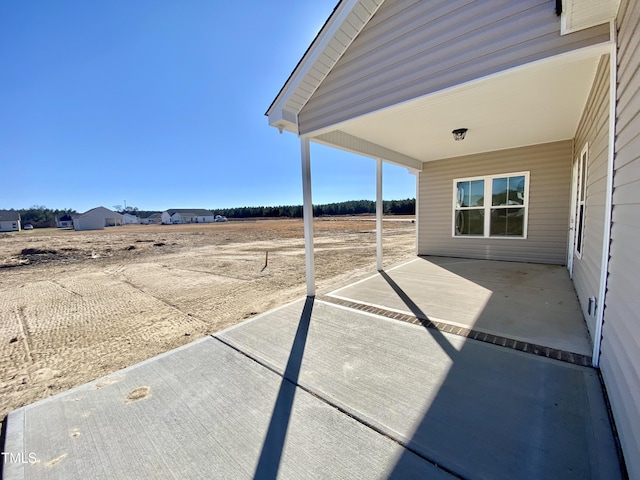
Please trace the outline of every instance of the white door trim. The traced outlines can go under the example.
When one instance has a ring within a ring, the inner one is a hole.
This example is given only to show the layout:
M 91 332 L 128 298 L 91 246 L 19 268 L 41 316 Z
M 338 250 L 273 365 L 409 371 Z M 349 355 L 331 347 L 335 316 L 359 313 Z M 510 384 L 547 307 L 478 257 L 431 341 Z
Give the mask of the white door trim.
M 571 279 L 573 276 L 573 272 L 575 241 L 575 228 L 578 184 L 578 179 L 579 157 L 574 160 L 572 171 L 572 179 L 571 186 L 570 207 L 569 230 L 569 235 L 567 251 L 567 268 Z

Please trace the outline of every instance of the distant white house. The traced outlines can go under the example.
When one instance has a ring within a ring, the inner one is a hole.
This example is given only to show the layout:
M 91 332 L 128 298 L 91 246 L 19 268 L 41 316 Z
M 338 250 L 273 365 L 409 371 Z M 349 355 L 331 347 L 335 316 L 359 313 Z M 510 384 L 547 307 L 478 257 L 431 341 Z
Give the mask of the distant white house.
M 60 217 L 56 217 L 56 224 L 57 228 L 72 228 L 73 226 L 73 216 L 68 214 L 66 214 Z
M 145 217 L 141 217 L 139 220 L 140 225 L 141 224 L 158 224 L 162 223 L 162 214 L 160 213 L 153 213 Z
M 100 206 L 86 212 L 73 219 L 73 225 L 75 230 L 98 230 L 110 226 L 117 226 L 123 224 L 123 215 L 108 209 L 104 207 Z
M 10 210 L 0 210 L 0 232 L 19 231 L 21 230 L 20 221 L 20 216 L 19 212 Z
M 130 224 L 139 224 L 140 222 L 138 216 L 127 213 L 126 213 L 124 214 L 123 215 L 123 224 L 127 225 Z
M 212 212 L 204 209 L 170 209 L 162 213 L 162 224 L 177 224 L 200 223 L 214 223 L 215 218 Z

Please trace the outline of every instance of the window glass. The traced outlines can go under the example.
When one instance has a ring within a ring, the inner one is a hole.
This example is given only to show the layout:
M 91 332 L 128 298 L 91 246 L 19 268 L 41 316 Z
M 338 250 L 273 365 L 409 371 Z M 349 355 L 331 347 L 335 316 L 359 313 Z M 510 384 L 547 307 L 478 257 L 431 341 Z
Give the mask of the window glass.
M 523 236 L 524 230 L 524 208 L 500 208 L 500 209 L 491 209 L 490 230 L 490 236 Z
M 507 205 L 524 205 L 525 183 L 525 176 L 514 176 L 508 178 L 508 198 Z
M 495 206 L 520 205 L 524 205 L 525 180 L 525 176 L 515 176 L 511 177 L 502 177 L 494 178 L 492 182 L 492 205 Z
M 468 207 L 469 197 L 469 186 L 470 182 L 458 182 L 457 187 L 456 208 L 464 207 Z
M 456 212 L 456 235 L 477 235 L 484 236 L 484 209 L 471 209 L 469 210 L 460 210 Z
M 507 196 L 508 182 L 508 178 L 503 177 L 501 178 L 494 178 L 492 182 L 492 205 L 494 206 L 507 205 Z
M 583 230 L 584 207 L 583 203 L 579 205 L 578 213 L 577 230 L 576 228 L 577 235 L 575 248 L 578 254 L 582 254 L 582 241 L 584 228 Z
M 484 202 L 484 180 L 476 180 L 474 181 L 469 181 L 457 182 L 457 191 L 456 208 L 465 207 L 474 207 L 483 206 Z
M 470 182 L 470 201 L 469 206 L 473 207 L 478 206 L 484 206 L 484 180 L 476 180 Z

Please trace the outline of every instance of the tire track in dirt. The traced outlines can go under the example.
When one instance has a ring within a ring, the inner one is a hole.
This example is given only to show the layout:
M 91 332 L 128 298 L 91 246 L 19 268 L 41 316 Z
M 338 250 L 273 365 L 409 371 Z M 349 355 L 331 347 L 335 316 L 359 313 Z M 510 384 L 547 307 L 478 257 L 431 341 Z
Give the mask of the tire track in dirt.
M 25 306 L 19 306 L 15 311 L 16 316 L 21 338 L 23 342 L 27 358 L 29 365 L 33 365 L 34 361 L 33 357 L 31 353 L 31 348 L 28 333 L 28 327 L 26 321 L 26 317 L 24 313 Z M 27 369 L 27 375 L 30 377 L 29 369 Z
M 72 290 L 69 288 L 54 280 L 49 280 L 49 282 L 70 294 L 75 295 L 80 297 L 84 297 L 82 294 Z
M 185 312 L 176 306 L 159 297 L 152 294 L 146 291 L 142 288 L 136 285 L 127 278 L 124 272 L 126 267 L 122 266 L 122 268 L 119 268 L 112 272 L 106 270 L 105 272 L 115 279 L 148 297 L 158 301 L 173 310 L 184 316 L 194 319 L 202 324 L 202 326 L 207 326 L 207 324 L 204 320 L 193 314 Z

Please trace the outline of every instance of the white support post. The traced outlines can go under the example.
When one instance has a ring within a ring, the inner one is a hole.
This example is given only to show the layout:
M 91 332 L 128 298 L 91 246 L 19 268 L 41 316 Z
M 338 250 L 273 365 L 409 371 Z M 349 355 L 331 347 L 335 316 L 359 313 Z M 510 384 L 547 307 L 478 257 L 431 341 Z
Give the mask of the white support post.
M 611 48 L 609 62 L 610 87 L 609 92 L 609 117 L 608 148 L 604 226 L 600 276 L 599 295 L 597 300 L 596 323 L 592 356 L 592 364 L 593 368 L 599 368 L 604 318 L 604 312 L 606 296 L 610 249 L 613 196 L 613 183 L 615 151 L 616 106 L 617 98 L 617 31 L 614 19 L 610 23 L 610 30 Z
M 419 211 L 420 177 L 420 171 L 415 171 L 416 182 L 415 201 L 415 252 L 416 255 L 419 255 Z
M 376 159 L 376 222 L 377 264 L 377 271 L 383 271 L 383 253 L 382 234 L 383 230 L 382 226 L 383 216 L 382 179 L 382 172 L 383 164 L 382 159 Z
M 310 147 L 310 143 L 308 138 L 301 137 L 302 184 L 303 188 L 303 212 L 304 228 L 305 248 L 307 297 L 315 297 L 315 272 L 314 255 L 313 232 L 313 214 L 311 184 Z

